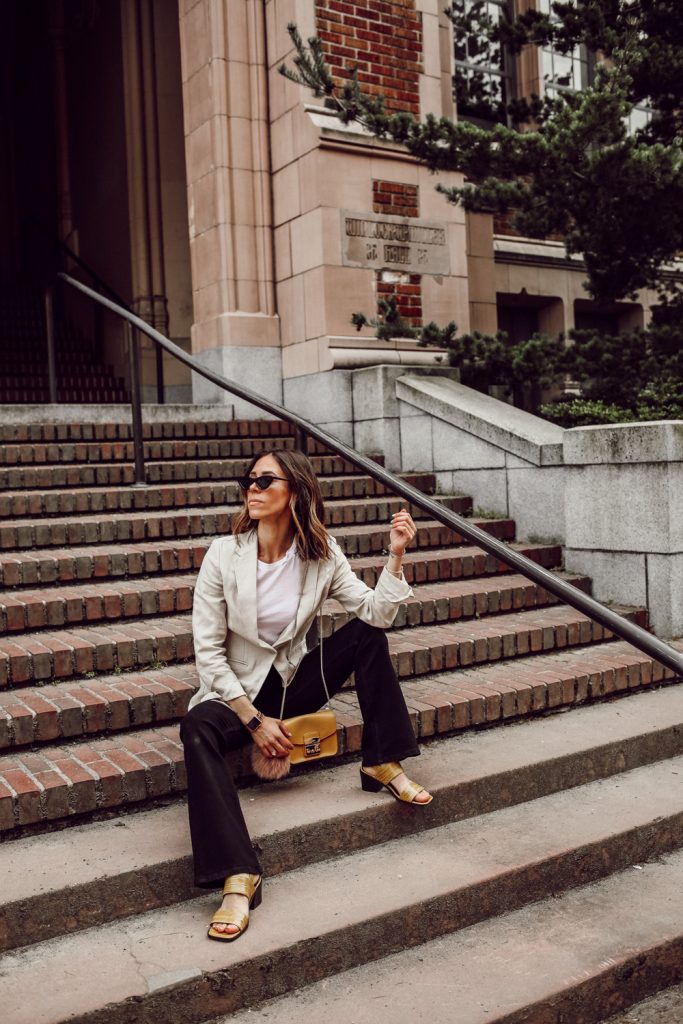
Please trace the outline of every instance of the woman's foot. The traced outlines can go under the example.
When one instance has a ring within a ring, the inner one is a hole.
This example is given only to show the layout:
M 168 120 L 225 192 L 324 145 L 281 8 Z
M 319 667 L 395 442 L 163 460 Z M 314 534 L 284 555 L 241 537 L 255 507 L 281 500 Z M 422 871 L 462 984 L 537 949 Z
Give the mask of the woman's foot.
M 400 764 L 396 763 L 396 767 L 401 770 L 396 774 L 393 774 L 390 781 L 390 785 L 400 799 L 402 794 L 406 796 L 410 793 L 416 784 L 410 780 L 401 768 Z M 432 795 L 425 788 L 420 787 L 420 791 L 411 797 L 407 797 L 407 802 L 412 802 L 420 804 L 426 804 L 432 801 Z M 362 766 L 362 772 L 374 778 L 378 778 L 388 766 L 386 765 L 378 765 L 376 766 Z
M 261 904 L 262 896 L 261 876 L 244 873 L 240 873 L 226 877 L 223 888 L 223 899 L 221 907 L 214 914 L 210 923 L 208 934 L 210 938 L 226 942 L 233 941 L 246 931 L 249 924 L 249 912 Z
M 223 898 L 220 909 L 231 912 L 237 918 L 248 913 L 249 905 L 249 899 L 244 895 L 232 893 L 228 893 Z M 212 926 L 214 930 L 223 933 L 236 935 L 240 930 L 237 925 L 220 923 L 216 922 Z

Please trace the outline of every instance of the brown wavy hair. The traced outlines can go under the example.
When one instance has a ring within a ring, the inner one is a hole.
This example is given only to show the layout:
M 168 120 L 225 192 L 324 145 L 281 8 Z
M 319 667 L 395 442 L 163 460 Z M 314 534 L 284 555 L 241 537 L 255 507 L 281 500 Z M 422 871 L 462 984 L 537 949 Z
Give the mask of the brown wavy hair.
M 270 451 L 264 451 L 253 457 L 246 471 L 247 477 L 261 457 L 269 455 L 274 457 L 288 481 L 291 489 L 290 509 L 294 526 L 297 552 L 303 561 L 316 561 L 330 557 L 330 548 L 327 530 L 324 524 L 324 504 L 319 484 L 310 459 L 298 450 L 277 449 Z M 247 504 L 247 494 L 244 493 L 244 508 L 232 518 L 232 534 L 237 535 L 246 533 L 257 528 L 258 522 L 250 517 Z

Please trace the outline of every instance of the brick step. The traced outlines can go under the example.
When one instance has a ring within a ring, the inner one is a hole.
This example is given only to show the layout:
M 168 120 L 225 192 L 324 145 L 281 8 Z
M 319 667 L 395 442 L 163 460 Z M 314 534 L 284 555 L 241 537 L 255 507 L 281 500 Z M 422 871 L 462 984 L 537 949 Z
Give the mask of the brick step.
M 33 348 L 29 347 L 20 352 L 15 351 L 9 364 L 10 371 L 18 375 L 31 371 L 47 377 L 45 345 Z M 64 348 L 60 346 L 58 352 L 58 363 L 57 372 L 68 370 L 72 372 L 89 371 L 93 364 L 93 354 L 81 352 L 75 349 Z M 102 363 L 98 359 L 96 368 L 101 371 Z M 0 352 L 2 352 L 4 339 L 0 338 Z M 106 364 L 108 370 L 112 370 L 111 364 Z
M 538 797 L 615 776 L 618 782 L 624 772 L 683 754 L 683 686 L 669 686 L 586 707 L 575 708 L 570 716 L 556 715 L 519 723 L 515 729 L 468 730 L 449 740 L 424 744 L 419 762 L 411 762 L 414 772 L 436 796 L 426 816 L 398 813 L 389 800 L 359 790 L 357 763 L 325 761 L 314 773 L 293 769 L 291 778 L 277 787 L 250 785 L 239 792 L 253 839 L 263 850 L 264 867 L 269 879 L 294 867 L 372 846 L 379 836 L 385 841 L 522 803 L 528 796 Z M 0 952 L 173 903 L 194 896 L 186 802 L 181 797 L 165 805 L 139 809 L 136 814 L 122 814 L 114 821 L 84 821 L 72 810 L 68 829 L 24 837 L 20 826 L 5 835 L 13 840 L 0 845 L 0 873 L 12 898 L 4 901 Z M 19 796 L 12 806 L 18 819 L 31 811 L 32 798 Z M 230 756 L 233 772 L 247 764 L 244 751 Z M 71 809 L 79 789 L 65 801 Z M 68 881 L 64 877 L 63 864 L 69 864 Z
M 270 420 L 237 420 L 216 418 L 208 420 L 184 419 L 155 422 L 144 421 L 145 409 L 143 405 L 143 435 L 145 439 L 222 438 L 245 439 L 292 438 L 294 433 L 292 426 L 284 421 Z M 102 440 L 123 441 L 132 440 L 133 434 L 131 422 L 86 422 L 73 423 L 32 423 L 0 424 L 0 443 L 74 442 Z
M 673 678 L 672 672 L 620 640 L 612 643 L 524 657 L 491 665 L 403 680 L 402 686 L 416 733 L 422 740 L 476 726 L 493 724 L 625 693 Z M 20 748 L 41 747 L 53 742 L 64 742 L 173 722 L 181 718 L 200 683 L 193 663 L 79 680 L 0 692 L 0 750 L 20 753 Z M 351 753 L 360 750 L 361 716 L 355 691 L 346 688 L 334 699 L 344 733 L 343 750 Z
M 11 466 L 82 463 L 91 464 L 118 462 L 132 462 L 135 456 L 133 441 L 121 441 L 29 443 L 0 444 L 0 465 Z M 239 457 L 245 457 L 278 447 L 294 449 L 294 438 L 243 439 L 223 438 L 173 439 L 148 440 L 143 443 L 144 460 L 162 460 L 229 459 Z M 354 471 L 354 466 L 344 461 L 345 472 Z M 375 455 L 372 460 L 383 464 L 383 456 Z M 334 472 L 338 470 L 316 468 L 316 472 Z M 338 461 L 340 457 L 331 454 L 326 457 Z M 313 459 L 321 457 L 313 454 Z
M 487 575 L 486 566 L 494 573 L 510 571 L 508 566 L 476 547 L 459 548 L 450 546 L 446 549 L 428 549 L 408 551 L 404 557 L 404 570 L 407 580 L 411 585 L 448 580 L 455 580 L 469 576 Z M 557 545 L 530 545 L 516 544 L 515 550 L 529 552 L 530 558 L 547 568 L 556 568 L 561 560 L 561 547 Z M 371 587 L 375 586 L 385 563 L 385 557 L 379 559 L 375 556 L 353 557 L 352 565 L 357 574 Z M 496 521 L 486 520 L 487 525 L 493 526 Z M 501 526 L 508 521 L 500 521 Z
M 0 583 L 6 587 L 21 587 L 44 584 L 133 576 L 198 569 L 202 558 L 211 543 L 211 536 L 184 540 L 160 540 L 113 545 L 23 551 L 0 554 Z M 384 552 L 388 544 L 389 530 L 375 527 L 373 532 L 359 532 L 363 527 L 336 528 L 334 534 L 346 554 L 351 556 L 359 552 Z M 505 566 L 494 556 L 485 554 L 480 548 L 469 546 L 456 552 L 461 565 L 450 570 L 450 576 L 479 575 L 505 570 Z M 415 550 L 408 550 L 406 562 L 414 573 L 416 553 L 443 546 L 450 538 L 445 537 L 446 528 L 430 521 L 423 525 L 417 520 L 418 529 L 413 542 Z M 553 567 L 560 563 L 561 547 L 553 545 L 520 545 L 513 547 L 517 552 L 538 551 L 544 566 Z M 473 524 L 493 532 L 498 526 L 500 533 L 512 521 L 472 520 Z
M 133 463 L 77 463 L 66 465 L 33 466 L 29 467 L 17 466 L 0 468 L 0 486 L 13 489 L 54 488 L 89 485 L 103 487 L 135 483 L 135 468 Z M 244 459 L 187 458 L 183 461 L 147 461 L 145 467 L 148 484 L 188 481 L 232 480 L 245 474 L 249 467 L 250 460 Z M 355 466 L 338 456 L 312 456 L 313 469 L 323 484 L 324 477 L 335 476 L 343 477 L 356 472 Z
M 61 403 L 86 404 L 117 404 L 129 402 L 129 396 L 126 390 L 112 387 L 88 389 L 82 388 L 64 388 L 60 386 L 57 391 L 57 401 Z M 0 401 L 4 404 L 24 404 L 31 405 L 47 403 L 49 399 L 48 389 L 11 388 L 1 388 L 0 393 Z
M 23 490 L 0 493 L 0 517 L 51 516 L 64 514 L 185 507 L 195 505 L 233 504 L 240 501 L 240 490 L 235 482 L 161 483 L 140 488 L 122 487 L 94 487 L 80 488 L 75 483 L 64 490 L 44 491 Z M 383 497 L 392 493 L 383 485 L 370 477 L 355 475 L 319 480 L 324 500 Z M 399 476 L 428 495 L 434 491 L 436 483 L 434 473 L 400 473 Z M 38 473 L 37 469 L 29 469 L 27 473 Z M 117 471 L 120 467 L 103 467 Z M 93 467 L 86 467 L 90 473 Z
M 194 655 L 190 615 L 169 615 L 161 618 L 58 630 L 54 633 L 48 630 L 0 638 L 0 686 L 22 686 L 49 679 L 64 679 L 89 673 L 143 668 L 160 663 L 164 665 L 188 660 Z M 388 634 L 391 657 L 399 678 L 403 678 L 555 649 L 593 643 L 611 637 L 610 632 L 564 604 L 550 607 L 510 613 L 481 621 L 472 620 L 390 630 Z M 628 618 L 642 625 L 647 620 L 644 610 L 620 610 Z
M 5 465 L 65 463 L 70 461 L 87 462 L 108 462 L 120 457 L 114 453 L 126 452 L 125 457 L 130 462 L 134 457 L 133 441 L 103 440 L 96 443 L 83 441 L 34 443 L 18 442 L 2 445 Z M 195 455 L 201 457 L 211 449 L 213 454 L 228 458 L 250 458 L 256 454 L 277 449 L 294 450 L 295 443 L 292 437 L 268 437 L 257 438 L 228 438 L 168 439 L 148 440 L 144 442 L 145 458 L 175 458 L 171 451 L 178 445 L 195 448 Z M 75 458 L 67 459 L 59 456 L 72 452 Z M 89 458 L 89 450 L 101 457 Z M 312 454 L 330 454 L 320 451 Z
M 683 867 L 681 794 L 670 785 L 681 760 L 671 759 L 559 792 L 430 829 L 427 841 L 418 833 L 381 842 L 381 827 L 375 831 L 371 848 L 345 852 L 266 879 L 263 909 L 254 914 L 247 939 L 225 948 L 206 940 L 207 920 L 218 904 L 215 892 L 35 945 L 2 956 L 3 1006 L 13 1024 L 86 1024 L 97 1020 L 120 1024 L 214 1020 L 220 1012 L 239 1024 L 261 1018 L 305 1023 L 348 1020 L 350 995 L 359 996 L 352 1018 L 359 1023 L 420 1020 L 425 1008 L 425 989 L 405 979 L 428 978 L 429 1016 L 440 1022 L 453 1021 L 453 1003 L 443 979 L 458 978 L 458 1022 L 550 1020 L 559 1001 L 564 1021 L 597 1020 L 596 1009 L 612 1010 L 635 1000 L 646 976 L 648 991 L 681 970 Z M 306 985 L 313 987 L 255 1011 L 252 1007 Z M 301 803 L 294 823 L 311 821 Z M 532 1017 L 525 1012 L 531 1002 L 542 1010 Z M 397 997 L 410 1013 L 397 1013 Z M 315 899 L 301 900 L 301 892 L 315 893 Z M 544 970 L 538 970 L 539 949 L 544 957 Z
M 99 366 L 84 366 L 69 368 L 63 368 L 57 371 L 57 388 L 84 388 L 89 389 L 104 388 L 123 389 L 123 378 L 115 377 L 110 367 L 108 371 Z M 18 367 L 12 366 L 11 372 L 3 376 L 3 386 L 5 390 L 16 388 L 26 388 L 30 390 L 41 390 L 49 388 L 49 378 L 46 371 L 36 373 L 35 365 L 28 365 L 22 373 Z
M 68 587 L 49 587 L 33 591 L 17 591 L 13 595 L 0 597 L 0 644 L 3 638 L 11 640 L 28 631 L 142 619 L 166 614 L 177 615 L 191 610 L 196 577 L 194 573 L 131 580 L 78 584 Z M 538 607 L 558 603 L 557 598 L 520 575 L 511 574 L 504 576 L 493 576 L 483 579 L 443 580 L 421 584 L 399 609 L 393 628 L 492 615 L 525 608 Z M 349 618 L 337 601 L 326 603 L 323 624 L 334 622 L 334 629 Z M 582 576 L 563 575 L 563 579 L 586 592 L 590 590 L 590 579 Z M 370 565 L 367 570 L 375 576 L 380 570 Z
M 133 541 L 222 535 L 230 532 L 231 517 L 243 506 L 237 504 L 219 505 L 196 508 L 180 508 L 164 512 L 149 511 L 114 513 L 103 517 L 96 514 L 41 519 L 0 524 L 0 550 L 7 550 Z M 328 527 L 369 524 L 388 523 L 392 513 L 407 504 L 403 499 L 386 497 L 379 501 L 371 499 L 329 499 L 325 507 L 325 522 Z M 469 515 L 472 509 L 472 501 L 470 497 L 438 495 L 434 497 L 441 505 L 462 515 Z M 414 519 L 425 519 L 428 514 L 410 505 Z M 472 520 L 478 522 L 503 522 L 499 520 Z M 370 537 L 376 526 L 367 530 Z M 505 536 L 515 536 L 513 531 Z
M 184 542 L 169 541 L 148 546 L 139 545 L 136 550 L 111 554 L 93 562 L 93 567 L 103 568 L 106 563 L 114 570 L 114 579 L 109 582 L 72 582 L 72 586 L 44 587 L 32 591 L 18 590 L 0 596 L 0 634 L 15 634 L 27 630 L 45 629 L 150 614 L 171 613 L 190 609 L 197 574 L 209 544 L 195 541 Z M 403 560 L 403 573 L 410 584 L 442 584 L 442 600 L 450 597 L 450 587 L 456 597 L 459 588 L 452 582 L 471 577 L 487 577 L 510 570 L 505 563 L 475 547 L 409 551 Z M 353 559 L 353 565 L 359 578 L 373 588 L 376 584 L 386 561 L 385 556 Z M 516 550 L 547 567 L 556 566 L 560 551 L 557 547 L 549 545 L 513 545 Z M 521 590 L 527 590 L 527 602 L 536 591 L 544 595 L 543 604 L 552 599 L 540 588 L 535 589 L 519 574 L 516 600 L 521 600 Z M 144 577 L 126 580 L 115 579 L 124 564 L 145 573 Z M 190 570 L 179 577 L 161 574 L 159 578 L 148 578 L 146 573 L 173 572 Z M 482 582 L 484 589 L 494 589 L 490 582 Z M 509 583 L 504 580 L 502 585 L 509 590 Z M 476 606 L 483 608 L 482 598 Z M 492 597 L 493 607 L 499 607 Z

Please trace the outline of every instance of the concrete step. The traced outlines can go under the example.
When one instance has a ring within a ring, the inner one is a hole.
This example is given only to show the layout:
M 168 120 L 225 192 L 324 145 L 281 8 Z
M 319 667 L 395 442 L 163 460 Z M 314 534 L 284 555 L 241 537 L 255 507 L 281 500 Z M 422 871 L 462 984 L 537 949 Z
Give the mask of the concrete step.
M 13 463 L 0 468 L 0 487 L 8 489 L 32 489 L 92 486 L 102 487 L 132 485 L 135 481 L 135 467 L 132 461 L 92 461 L 58 465 L 17 465 Z M 233 480 L 247 472 L 251 459 L 201 456 L 175 458 L 160 451 L 159 460 L 149 459 L 145 465 L 146 480 L 150 484 L 182 482 L 187 481 Z M 318 477 L 348 475 L 357 471 L 352 464 L 338 456 L 311 456 L 311 462 Z M 169 442 L 170 449 L 186 442 Z M 126 446 L 113 445 L 113 450 L 118 451 Z M 152 446 L 164 447 L 161 442 L 151 442 Z M 15 456 L 15 446 L 9 446 L 9 452 Z
M 13 692 L 2 697 L 1 729 L 7 754 L 0 758 L 0 832 L 7 834 L 46 830 L 58 821 L 79 820 L 79 816 L 108 814 L 185 791 L 183 751 L 174 721 L 183 714 L 198 682 L 192 665 L 93 680 Z M 488 727 L 531 715 L 572 708 L 589 701 L 616 696 L 672 677 L 671 673 L 624 644 L 617 643 L 508 662 L 504 680 L 493 675 L 487 667 L 465 673 L 441 673 L 404 683 L 408 708 L 415 733 L 422 740 L 478 726 Z M 361 750 L 362 720 L 356 692 L 343 690 L 332 700 L 338 722 L 339 759 Z M 249 778 L 250 765 L 243 750 L 231 757 L 236 778 Z M 20 749 L 32 741 L 35 749 Z
M 557 888 L 536 904 L 482 922 L 481 911 L 462 921 L 462 929 L 329 978 L 324 967 L 306 974 L 326 979 L 248 1010 L 214 1018 L 212 1024 L 244 1024 L 256 1018 L 281 1024 L 312 1024 L 321 1020 L 334 1024 L 346 1022 L 350 1003 L 354 1024 L 414 1024 L 429 1005 L 429 1020 L 435 1024 L 452 1024 L 455 1005 L 458 1024 L 582 1024 L 606 1020 L 616 1009 L 632 1006 L 645 995 L 683 979 L 683 853 L 678 851 L 646 863 L 627 864 L 610 877 L 563 892 Z M 183 987 L 188 993 L 186 1005 L 197 1007 L 189 992 L 201 992 L 198 974 L 182 981 L 168 974 L 167 1001 Z M 414 918 L 395 916 L 413 936 L 427 933 L 423 918 L 430 908 L 420 907 Z M 272 910 L 287 914 L 281 901 Z M 236 1005 L 223 987 L 229 1008 Z M 153 1019 L 140 1013 L 135 1021 Z
M 574 995 L 583 990 L 575 971 L 568 985 L 564 963 L 553 978 L 551 954 L 559 942 L 585 966 L 594 961 L 597 975 L 617 976 L 607 959 L 634 961 L 647 950 L 647 976 L 670 983 L 683 968 L 683 852 L 673 852 L 683 843 L 683 792 L 672 784 L 683 767 L 679 757 L 519 804 L 286 871 L 265 881 L 263 906 L 239 942 L 223 946 L 207 941 L 205 929 L 218 898 L 211 894 L 8 952 L 0 959 L 4 1007 L 14 1024 L 105 1021 L 109 1024 L 200 1021 L 244 1009 L 327 978 L 327 987 L 296 995 L 307 1020 L 320 1020 L 326 992 L 354 989 L 355 1019 L 375 1020 L 382 1003 L 371 997 L 386 977 L 391 1020 L 416 1020 L 425 1004 L 425 988 L 413 980 L 421 972 L 431 980 L 427 991 L 442 993 L 428 1012 L 452 1021 L 453 1005 L 442 991 L 456 972 L 460 1021 L 504 1020 L 502 1010 L 557 998 L 559 978 Z M 538 949 L 544 949 L 543 968 L 530 977 L 521 965 L 538 964 Z M 509 985 L 491 986 L 496 965 Z M 278 1019 L 287 1019 L 292 1003 L 279 1002 Z M 333 1000 L 348 1021 L 348 998 Z M 496 1009 L 497 1017 L 482 1014 L 482 998 Z M 353 979 L 331 976 L 358 967 Z M 417 971 L 401 969 L 413 957 Z M 332 1019 L 332 1000 L 321 1019 Z M 394 814 L 417 813 L 394 805 Z M 514 956 L 516 973 L 504 968 Z M 375 1012 L 358 1019 L 357 1009 Z M 438 939 L 439 947 L 423 947 Z
M 191 610 L 197 571 L 204 551 L 182 551 L 187 557 L 180 567 L 195 570 L 184 574 L 167 574 L 150 577 L 72 583 L 29 590 L 18 589 L 0 596 L 0 636 L 14 636 L 26 631 L 121 620 L 135 620 L 151 616 L 182 613 Z M 420 585 L 398 612 L 393 627 L 491 615 L 512 610 L 557 603 L 557 599 L 543 588 L 516 574 L 461 580 L 448 576 L 463 563 L 441 552 L 424 551 L 421 561 L 406 562 L 406 578 L 419 575 L 435 581 Z M 361 578 L 372 578 L 373 583 L 381 573 L 385 558 L 376 559 L 357 571 Z M 339 602 L 330 602 L 327 612 L 330 626 L 348 620 Z M 586 593 L 590 587 L 589 578 L 576 574 L 557 574 Z M 537 553 L 542 558 L 554 549 L 542 549 Z M 168 551 L 169 561 L 180 553 Z M 438 571 L 430 574 L 433 565 Z
M 49 630 L 0 637 L 0 687 L 28 685 L 47 679 L 62 679 L 94 673 L 143 668 L 160 663 L 164 665 L 188 660 L 194 655 L 190 615 L 168 615 L 164 617 Z M 611 637 L 611 632 L 568 606 L 558 604 L 548 608 L 536 608 L 483 619 L 390 629 L 388 636 L 392 661 L 400 678 L 546 651 L 596 642 Z M 647 618 L 641 609 L 616 609 L 633 621 L 644 624 Z
M 76 479 L 65 485 L 65 489 L 43 490 L 41 484 L 30 485 L 25 477 L 25 490 L 8 490 L 0 494 L 0 517 L 53 516 L 99 512 L 169 508 L 211 505 L 235 504 L 241 501 L 238 485 L 232 481 L 227 483 L 208 479 L 203 483 L 166 481 L 136 489 L 126 486 L 89 486 L 82 488 Z M 358 475 L 320 479 L 321 492 L 325 500 L 384 497 L 390 494 L 389 490 L 372 478 Z M 424 493 L 431 494 L 435 488 L 434 473 L 411 473 L 399 475 Z M 39 490 L 30 490 L 33 485 Z
M 602 779 L 683 754 L 683 687 L 671 686 L 576 710 L 572 714 L 522 722 L 511 728 L 464 733 L 455 740 L 440 740 L 424 746 L 419 760 L 409 762 L 411 773 L 428 785 L 436 798 L 424 815 L 411 814 L 391 800 L 363 792 L 358 785 L 358 762 L 340 764 L 314 772 L 296 771 L 283 783 L 252 785 L 239 792 L 252 837 L 263 851 L 264 868 L 269 879 L 293 868 L 386 841 L 430 829 Z M 114 819 L 77 824 L 70 828 L 0 843 L 0 874 L 11 897 L 5 901 L 0 932 L 0 951 L 175 903 L 195 895 L 185 800 Z M 63 864 L 69 864 L 68 886 L 64 879 Z
M 683 1020 L 683 984 L 678 984 L 670 987 L 633 1005 L 630 1009 L 609 1018 L 606 1024 L 680 1024 Z
M 110 541 L 105 544 L 0 553 L 0 582 L 7 588 L 80 580 L 114 578 L 183 570 L 198 569 L 213 537 L 201 535 L 197 538 L 122 542 Z M 459 560 L 454 576 L 505 571 L 505 566 L 495 557 L 474 546 L 456 548 L 454 534 L 436 521 L 417 521 L 418 529 L 412 545 L 406 555 L 406 564 L 415 565 L 417 555 L 434 548 L 441 549 L 450 542 L 448 556 Z M 389 523 L 379 525 L 339 527 L 331 531 L 348 556 L 387 553 L 390 533 Z M 556 566 L 561 560 L 560 545 L 533 545 L 515 544 L 514 550 L 534 553 L 545 566 Z M 502 539 L 511 532 L 512 520 L 480 520 L 472 519 L 473 524 Z
M 294 429 L 285 421 L 265 420 L 238 420 L 217 418 L 214 410 L 211 418 L 206 421 L 194 418 L 191 410 L 187 420 L 181 418 L 152 422 L 144 420 L 148 409 L 143 406 L 143 438 L 149 439 L 220 438 L 245 439 L 292 438 Z M 19 443 L 105 441 L 123 441 L 132 440 L 132 426 L 130 422 L 98 421 L 85 419 L 81 422 L 32 422 L 0 423 L 0 443 Z M 130 409 L 123 411 L 130 420 Z M 164 412 L 164 407 L 155 407 Z
M 205 507 L 176 507 L 169 511 L 133 511 L 103 514 L 92 511 L 87 514 L 74 509 L 71 515 L 59 518 L 23 519 L 17 516 L 14 522 L 0 523 L 0 551 L 20 550 L 36 547 L 94 544 L 129 541 L 209 536 L 229 533 L 232 516 L 240 510 L 241 504 L 208 503 Z M 328 526 L 387 524 L 392 513 L 406 505 L 402 498 L 329 499 L 325 506 L 325 521 Z M 434 496 L 438 503 L 462 515 L 470 515 L 472 508 L 472 499 L 464 496 Z M 427 514 L 413 506 L 409 506 L 414 519 L 425 519 Z M 506 520 L 506 536 L 514 537 L 513 521 Z M 24 507 L 27 517 L 29 502 L 25 502 Z M 502 523 L 488 519 L 480 522 Z

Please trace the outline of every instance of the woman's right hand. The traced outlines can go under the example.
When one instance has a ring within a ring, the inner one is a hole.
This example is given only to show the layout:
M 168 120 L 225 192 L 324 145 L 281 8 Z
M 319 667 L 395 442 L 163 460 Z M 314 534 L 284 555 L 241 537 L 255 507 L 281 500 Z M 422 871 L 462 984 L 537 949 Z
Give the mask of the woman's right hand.
M 264 716 L 260 727 L 251 734 L 253 740 L 266 757 L 286 757 L 294 747 L 289 738 L 290 734 L 281 720 Z

